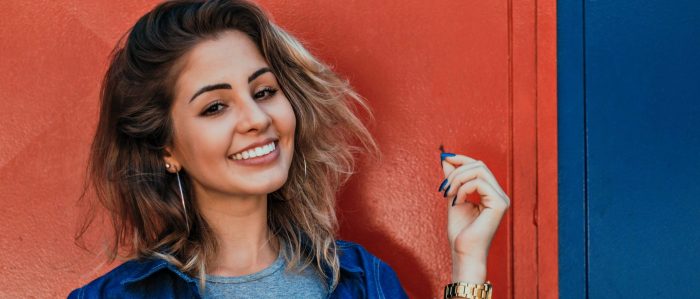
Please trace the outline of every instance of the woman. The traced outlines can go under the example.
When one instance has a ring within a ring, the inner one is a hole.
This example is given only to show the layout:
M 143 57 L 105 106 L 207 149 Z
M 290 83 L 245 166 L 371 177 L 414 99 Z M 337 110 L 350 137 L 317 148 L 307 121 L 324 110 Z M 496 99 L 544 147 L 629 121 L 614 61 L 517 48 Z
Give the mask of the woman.
M 100 117 L 90 156 L 89 178 L 99 200 L 110 213 L 115 233 L 109 261 L 121 254 L 131 259 L 68 296 L 77 298 L 124 297 L 132 298 L 253 297 L 334 298 L 402 298 L 407 296 L 392 268 L 356 243 L 336 239 L 335 193 L 354 171 L 356 152 L 367 152 L 378 156 L 378 147 L 355 113 L 355 107 L 370 109 L 348 84 L 305 50 L 300 43 L 270 21 L 263 11 L 250 2 L 230 0 L 199 1 L 185 0 L 162 3 L 138 20 L 124 40 L 115 47 L 102 87 Z M 493 235 L 510 202 L 484 163 L 465 156 L 444 153 L 442 157 L 446 179 L 439 188 L 449 200 L 448 233 L 453 255 L 453 279 L 485 286 L 486 256 Z M 465 202 L 467 194 L 478 191 L 482 196 L 481 204 Z

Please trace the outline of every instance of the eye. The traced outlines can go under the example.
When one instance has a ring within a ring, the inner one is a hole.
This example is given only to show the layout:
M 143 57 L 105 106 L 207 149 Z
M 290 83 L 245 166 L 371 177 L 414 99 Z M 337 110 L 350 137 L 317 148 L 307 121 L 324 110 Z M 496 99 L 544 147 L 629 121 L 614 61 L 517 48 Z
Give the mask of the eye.
M 202 113 L 203 116 L 206 116 L 216 114 L 220 112 L 223 108 L 225 105 L 219 101 L 216 101 L 211 105 L 206 108 Z M 222 107 L 221 109 L 217 109 L 218 107 Z
M 266 94 L 268 94 L 268 98 L 274 95 L 277 91 L 278 90 L 271 87 L 266 87 L 260 91 L 256 93 L 255 92 L 254 98 L 256 98 L 256 99 L 265 97 Z

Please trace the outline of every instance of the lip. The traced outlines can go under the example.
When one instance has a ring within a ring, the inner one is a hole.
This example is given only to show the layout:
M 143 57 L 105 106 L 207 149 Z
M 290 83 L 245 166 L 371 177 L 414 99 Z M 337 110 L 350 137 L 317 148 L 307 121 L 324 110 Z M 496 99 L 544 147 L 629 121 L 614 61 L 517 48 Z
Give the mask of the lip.
M 254 143 L 250 144 L 250 145 L 244 148 L 240 149 L 229 156 L 230 157 L 247 150 L 254 149 L 254 148 L 266 145 L 274 141 L 278 141 L 277 140 L 276 138 L 268 138 L 261 141 Z

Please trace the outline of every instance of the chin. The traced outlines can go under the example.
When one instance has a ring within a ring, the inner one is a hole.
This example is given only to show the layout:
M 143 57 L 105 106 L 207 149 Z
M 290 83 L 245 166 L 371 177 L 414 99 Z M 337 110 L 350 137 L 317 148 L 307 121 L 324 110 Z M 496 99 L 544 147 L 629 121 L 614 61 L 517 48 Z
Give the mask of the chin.
M 265 183 L 257 188 L 259 191 L 254 193 L 264 194 L 268 194 L 280 189 L 284 186 L 288 179 L 288 168 L 287 171 L 282 173 L 277 173 L 271 178 L 265 180 Z
M 276 181 L 271 192 L 275 191 L 281 188 L 287 183 L 288 179 L 289 172 L 289 168 L 286 169 L 286 170 L 279 180 Z

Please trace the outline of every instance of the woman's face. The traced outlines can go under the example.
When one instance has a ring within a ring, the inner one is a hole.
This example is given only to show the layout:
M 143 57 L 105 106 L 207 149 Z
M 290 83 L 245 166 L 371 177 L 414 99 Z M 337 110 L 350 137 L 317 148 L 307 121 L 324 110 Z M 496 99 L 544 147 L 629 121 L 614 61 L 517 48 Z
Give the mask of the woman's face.
M 279 189 L 286 182 L 293 154 L 296 122 L 294 112 L 267 63 L 252 40 L 241 31 L 231 30 L 220 34 L 218 38 L 201 42 L 183 57 L 182 69 L 176 81 L 172 114 L 174 133 L 173 147 L 165 148 L 172 156 L 166 158 L 166 163 L 175 164 L 178 169 L 184 168 L 193 180 L 194 188 L 198 195 L 217 196 L 235 195 L 240 196 L 267 194 Z

